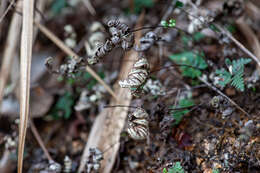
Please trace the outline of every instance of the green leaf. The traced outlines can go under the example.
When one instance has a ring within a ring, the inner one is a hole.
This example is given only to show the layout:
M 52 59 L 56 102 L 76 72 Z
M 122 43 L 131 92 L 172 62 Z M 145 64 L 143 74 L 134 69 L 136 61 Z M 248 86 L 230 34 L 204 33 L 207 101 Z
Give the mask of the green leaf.
M 216 32 L 220 32 L 220 31 L 214 24 L 210 24 L 209 28 L 213 31 Z
M 228 66 L 232 65 L 232 63 L 230 59 L 228 58 L 225 59 L 225 64 Z
M 212 173 L 220 173 L 219 169 L 214 168 Z
M 236 25 L 230 24 L 228 25 L 227 25 L 226 29 L 231 33 L 232 33 L 236 32 L 236 27 L 234 26 Z
M 225 87 L 232 79 L 232 75 L 227 71 L 223 69 L 221 70 L 216 70 L 216 72 L 215 72 L 218 76 L 220 79 L 218 83 L 220 86 Z
M 165 167 L 163 170 L 163 173 L 168 173 L 167 169 Z
M 184 5 L 182 2 L 178 1 L 175 3 L 175 7 L 178 8 L 182 8 Z
M 233 86 L 237 89 L 243 92 L 245 88 L 244 85 L 243 72 L 244 74 L 244 67 L 241 67 L 239 71 L 234 75 L 232 79 L 231 86 Z
M 193 39 L 198 42 L 199 41 L 203 39 L 204 37 L 205 39 L 205 35 L 200 32 L 196 32 L 193 36 Z
M 168 25 L 167 21 L 163 20 L 162 19 L 161 24 L 162 26 L 167 27 L 168 27 Z
M 204 59 L 203 60 L 204 55 L 203 53 L 197 54 L 194 53 L 190 51 L 186 51 L 178 54 L 174 54 L 170 56 L 170 59 L 174 61 L 176 63 L 182 65 L 186 65 L 196 67 L 196 68 L 189 67 L 185 66 L 181 66 L 180 68 L 182 72 L 182 75 L 188 77 L 195 78 L 201 76 L 202 73 L 201 72 L 199 69 L 195 69 L 198 68 L 202 69 L 202 70 L 207 68 L 207 64 Z
M 175 121 L 173 125 L 178 125 L 181 121 L 184 115 L 188 113 L 189 111 L 188 109 L 184 109 L 182 110 L 173 110 L 172 113 L 173 118 L 174 116 Z M 177 106 L 175 107 L 173 106 L 172 108 L 183 108 L 187 107 L 192 106 L 194 105 L 194 101 L 191 99 L 180 99 Z
M 226 70 L 216 70 L 215 74 L 216 73 L 220 79 L 218 83 L 220 86 L 224 87 L 228 84 L 230 83 L 230 85 L 234 87 L 238 90 L 243 92 L 245 88 L 244 83 L 243 74 L 244 76 L 244 66 L 250 62 L 251 62 L 251 59 L 239 58 L 241 59 L 236 60 L 232 60 L 232 63 L 229 59 L 225 59 L 225 62 L 229 70 L 229 72 Z
M 251 59 L 239 58 L 241 59 L 235 60 L 232 61 L 233 70 L 233 74 L 238 72 L 239 71 L 241 67 L 245 67 L 243 66 L 251 62 Z
M 169 169 L 168 173 L 184 173 L 184 171 L 183 167 L 182 167 L 180 162 L 176 162 L 174 166 L 173 167 Z
M 62 10 L 62 9 L 66 7 L 67 3 L 66 0 L 54 0 L 51 6 L 51 10 L 54 15 L 55 15 L 59 14 Z
M 51 110 L 51 115 L 52 115 L 54 119 L 58 119 L 64 117 L 66 119 L 68 119 L 70 116 L 72 112 L 72 107 L 74 104 L 74 99 L 73 95 L 69 92 L 66 92 L 64 95 L 59 98 L 52 111 Z
M 135 14 L 139 14 L 143 8 L 152 8 L 154 5 L 154 1 L 152 0 L 134 0 L 134 12 Z

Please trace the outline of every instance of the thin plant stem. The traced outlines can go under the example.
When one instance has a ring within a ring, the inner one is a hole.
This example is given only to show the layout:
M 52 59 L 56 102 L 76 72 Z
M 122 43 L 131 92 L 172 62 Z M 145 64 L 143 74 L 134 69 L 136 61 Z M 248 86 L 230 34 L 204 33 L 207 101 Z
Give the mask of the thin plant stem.
M 32 119 L 30 119 L 30 124 L 31 130 L 38 143 L 42 149 L 44 153 L 49 161 L 53 161 L 53 158 L 52 158 L 44 144 L 44 143 L 41 138 L 39 134 L 37 129 L 36 128 L 34 123 Z

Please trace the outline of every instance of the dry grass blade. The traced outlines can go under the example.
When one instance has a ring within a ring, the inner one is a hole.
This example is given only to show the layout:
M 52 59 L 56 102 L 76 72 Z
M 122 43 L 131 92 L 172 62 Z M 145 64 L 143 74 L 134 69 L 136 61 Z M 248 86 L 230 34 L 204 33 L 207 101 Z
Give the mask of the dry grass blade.
M 80 57 L 67 46 L 56 36 L 49 30 L 46 27 L 35 21 L 35 25 L 39 28 L 39 30 L 43 33 L 52 41 L 62 50 L 68 55 L 72 57 L 73 58 L 78 58 Z M 117 100 L 117 97 L 113 90 L 101 79 L 91 67 L 87 66 L 86 67 L 86 71 L 90 73 L 101 85 L 103 85 L 106 90 Z
M 1 105 L 4 92 L 4 90 L 11 68 L 12 63 L 15 56 L 19 39 L 18 38 L 20 37 L 21 21 L 21 17 L 19 14 L 15 13 L 14 12 L 12 19 L 9 29 L 9 30 L 6 43 L 4 44 L 6 45 L 5 48 L 3 55 L 3 60 L 1 65 L 0 78 L 0 108 L 1 110 Z M 16 10 L 21 8 L 22 4 L 22 0 L 17 3 Z
M 92 127 L 88 140 L 88 142 L 85 147 L 84 152 L 82 156 L 81 161 L 78 172 L 83 172 L 89 153 L 89 148 L 96 147 L 102 151 L 106 151 L 104 154 L 104 159 L 101 163 L 101 168 L 100 172 L 108 173 L 112 170 L 118 150 L 120 145 L 119 142 L 120 134 L 123 129 L 128 112 L 128 108 L 116 107 L 117 108 L 104 109 L 104 111 L 99 114 Z M 133 50 L 126 53 L 123 62 L 124 62 L 120 70 L 119 79 L 125 79 L 128 73 L 131 69 L 134 63 L 138 56 L 137 52 Z M 118 101 L 114 100 L 110 100 L 110 105 L 124 105 L 128 106 L 131 102 L 132 97 L 130 92 L 126 89 L 119 87 L 118 80 L 114 87 L 117 95 L 120 96 Z M 140 28 L 144 17 L 144 13 L 142 13 L 137 24 L 136 28 Z M 136 40 L 139 40 L 141 36 L 141 32 L 139 30 L 136 34 Z M 125 61 L 126 59 L 132 61 Z
M 21 65 L 20 76 L 20 114 L 19 135 L 18 156 L 18 173 L 22 173 L 24 148 L 27 127 L 29 112 L 29 106 L 30 84 L 30 77 L 31 61 L 32 53 L 33 31 L 33 20 L 34 0 L 23 0 L 23 21 L 21 39 L 21 57 L 20 61 Z

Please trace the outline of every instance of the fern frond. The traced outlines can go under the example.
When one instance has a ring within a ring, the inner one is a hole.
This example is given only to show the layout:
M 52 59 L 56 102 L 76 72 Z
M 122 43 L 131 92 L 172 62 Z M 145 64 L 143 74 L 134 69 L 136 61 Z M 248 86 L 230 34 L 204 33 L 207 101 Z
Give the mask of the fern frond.
M 216 73 L 220 79 L 218 83 L 220 86 L 224 87 L 228 84 L 231 83 L 229 84 L 237 89 L 237 90 L 244 91 L 245 88 L 244 83 L 243 74 L 244 76 L 244 66 L 252 61 L 250 60 L 252 59 L 241 58 L 237 60 L 232 60 L 232 63 L 229 58 L 225 59 L 225 64 L 227 65 L 229 72 L 227 70 L 223 69 L 219 70 L 216 70 L 215 74 Z
M 231 86 L 234 86 L 237 90 L 244 91 L 244 87 L 245 89 L 244 84 L 243 74 L 244 72 L 244 66 L 242 66 L 241 68 L 240 66 L 239 72 L 238 70 L 236 74 L 235 72 L 235 74 L 232 78 Z
M 218 84 L 223 87 L 224 87 L 232 80 L 232 76 L 229 72 L 224 69 L 220 70 L 216 70 L 216 71 L 215 73 L 220 76 L 217 77 L 220 77 L 221 80 L 219 80 Z
M 251 59 L 241 58 L 237 60 L 233 60 L 232 63 L 233 70 L 232 71 L 233 74 L 238 73 L 236 72 L 240 71 L 240 68 L 247 64 L 251 62 Z

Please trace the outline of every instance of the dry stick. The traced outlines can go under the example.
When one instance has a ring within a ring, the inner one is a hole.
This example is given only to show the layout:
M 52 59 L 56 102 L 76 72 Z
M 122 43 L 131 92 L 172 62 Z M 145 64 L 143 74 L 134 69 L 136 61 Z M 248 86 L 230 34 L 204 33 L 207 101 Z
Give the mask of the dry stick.
M 237 45 L 242 51 L 248 55 L 257 62 L 257 63 L 260 68 L 260 57 L 257 57 L 246 48 L 236 39 L 229 33 L 231 32 L 229 32 L 222 27 L 216 24 L 215 24 L 219 30 L 223 33 Z
M 15 2 L 15 0 L 12 0 L 4 13 L 1 17 L 0 20 L 0 24 L 4 18 L 10 10 Z
M 236 103 L 231 99 L 223 93 L 218 89 L 212 85 L 204 79 L 201 77 L 199 77 L 199 80 L 205 84 L 210 88 L 216 92 L 220 95 L 224 97 L 225 98 L 236 107 L 242 112 L 246 114 L 248 116 L 250 116 L 250 114 L 248 113 Z
M 34 123 L 32 119 L 30 119 L 30 124 L 31 130 L 38 143 L 44 152 L 44 153 L 49 161 L 49 162 L 52 161 L 53 161 L 53 159 L 46 148 L 43 141 L 42 140 L 39 134 L 37 129 L 36 128 Z
M 21 65 L 20 74 L 20 115 L 19 134 L 18 155 L 18 173 L 22 173 L 24 149 L 25 141 L 27 127 L 29 112 L 29 107 L 30 85 L 30 81 L 31 61 L 32 53 L 33 31 L 33 22 L 34 0 L 23 0 L 23 21 L 21 39 L 21 52 L 20 67 Z
M 1 110 L 1 105 L 4 93 L 4 89 L 6 85 L 11 68 L 11 65 L 16 54 L 16 52 L 20 35 L 20 33 L 21 25 L 22 25 L 20 16 L 18 14 L 14 13 L 12 19 L 9 29 L 7 39 L 5 45 L 6 45 L 4 51 L 3 56 L 3 60 L 1 65 L 0 76 L 0 108 Z M 19 1 L 16 7 L 16 9 L 20 8 L 22 6 L 22 2 L 20 1 Z
M 246 23 L 247 22 L 245 22 L 243 17 L 240 17 L 240 18 L 236 20 L 236 23 L 239 29 L 239 31 L 240 29 L 243 35 L 244 33 L 244 37 L 245 36 L 249 46 L 253 52 L 257 57 L 260 57 L 260 45 L 259 41 L 257 37 L 253 31 Z M 258 71 L 260 75 L 260 66 L 258 66 Z
M 41 24 L 35 21 L 35 25 L 39 28 L 39 30 L 43 33 L 52 41 L 62 50 L 67 54 L 73 58 L 78 59 L 79 57 L 79 56 L 63 43 L 60 39 L 44 26 Z M 87 65 L 86 67 L 86 71 L 90 73 L 101 85 L 103 85 L 106 90 L 112 95 L 114 99 L 118 100 L 117 96 L 116 95 L 112 89 L 101 79 L 91 67 Z

